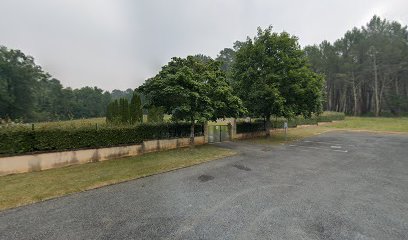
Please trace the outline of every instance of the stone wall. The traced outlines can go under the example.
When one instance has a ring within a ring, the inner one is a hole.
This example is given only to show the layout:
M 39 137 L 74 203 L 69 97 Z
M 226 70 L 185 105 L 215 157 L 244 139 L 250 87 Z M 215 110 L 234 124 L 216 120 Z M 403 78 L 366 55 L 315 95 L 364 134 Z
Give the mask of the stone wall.
M 141 155 L 141 154 L 146 153 L 172 149 L 180 147 L 185 147 L 189 145 L 189 138 L 180 138 L 178 139 L 170 139 L 146 141 L 139 145 L 121 146 L 117 147 L 79 150 L 71 151 L 55 152 L 34 154 L 4 157 L 0 158 L 0 175 L 5 175 L 15 173 L 19 173 L 44 170 L 76 164 L 79 164 L 109 160 L 124 157 Z M 195 145 L 201 145 L 206 143 L 204 136 L 195 138 Z

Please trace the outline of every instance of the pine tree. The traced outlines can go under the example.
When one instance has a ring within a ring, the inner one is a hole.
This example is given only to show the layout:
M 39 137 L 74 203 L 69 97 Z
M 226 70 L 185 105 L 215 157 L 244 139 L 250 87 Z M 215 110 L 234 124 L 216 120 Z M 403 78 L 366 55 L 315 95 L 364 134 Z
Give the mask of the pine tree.
M 120 123 L 124 124 L 128 124 L 129 122 L 130 115 L 129 110 L 129 104 L 127 99 L 123 98 L 122 97 L 119 101 L 120 115 L 119 113 L 120 119 Z
M 141 99 L 140 95 L 135 92 L 132 97 L 129 108 L 130 114 L 130 122 L 131 124 L 142 123 L 143 121 L 143 112 L 141 104 Z

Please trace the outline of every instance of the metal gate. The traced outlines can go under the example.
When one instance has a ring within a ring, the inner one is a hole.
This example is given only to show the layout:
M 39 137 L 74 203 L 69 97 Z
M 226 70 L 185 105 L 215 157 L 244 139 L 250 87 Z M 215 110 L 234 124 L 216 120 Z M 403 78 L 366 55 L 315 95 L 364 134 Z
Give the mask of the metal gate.
M 230 139 L 230 135 L 229 131 L 228 126 L 224 125 L 212 125 L 208 126 L 208 139 L 209 143 L 220 142 L 225 141 L 229 141 Z

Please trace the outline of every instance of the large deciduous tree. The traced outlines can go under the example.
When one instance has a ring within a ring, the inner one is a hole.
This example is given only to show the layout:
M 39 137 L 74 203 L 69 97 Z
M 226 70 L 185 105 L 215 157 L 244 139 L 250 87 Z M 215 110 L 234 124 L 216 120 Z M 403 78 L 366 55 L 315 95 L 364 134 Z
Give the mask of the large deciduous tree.
M 190 145 L 194 145 L 194 126 L 197 121 L 215 120 L 218 118 L 235 117 L 241 114 L 245 111 L 239 98 L 233 94 L 233 90 L 226 80 L 225 73 L 220 70 L 220 63 L 211 59 L 201 60 L 193 55 L 186 58 L 180 58 L 174 57 L 167 65 L 163 66 L 160 72 L 153 78 L 147 80 L 138 90 L 142 92 L 146 97 L 147 102 L 146 107 L 156 106 L 157 107 L 162 107 L 166 114 L 171 114 L 174 120 L 183 120 L 191 123 Z
M 317 113 L 321 112 L 324 80 L 322 76 L 313 72 L 309 66 L 305 55 L 298 43 L 298 39 L 285 32 L 279 34 L 272 31 L 272 26 L 264 30 L 258 28 L 258 35 L 253 39 L 248 38 L 246 42 L 241 43 L 240 47 L 236 53 L 232 73 L 235 88 L 249 111 L 251 116 L 260 117 L 264 117 L 267 121 L 267 133 L 269 134 L 270 119 L 272 115 L 276 116 L 291 117 L 298 115 L 310 116 L 313 113 Z
M 13 119 L 18 118 L 32 118 L 35 106 L 35 96 L 34 92 L 40 80 L 45 79 L 47 76 L 42 70 L 40 66 L 36 65 L 33 58 L 29 56 L 27 56 L 19 50 L 8 49 L 4 46 L 0 46 L 0 117 L 9 117 Z

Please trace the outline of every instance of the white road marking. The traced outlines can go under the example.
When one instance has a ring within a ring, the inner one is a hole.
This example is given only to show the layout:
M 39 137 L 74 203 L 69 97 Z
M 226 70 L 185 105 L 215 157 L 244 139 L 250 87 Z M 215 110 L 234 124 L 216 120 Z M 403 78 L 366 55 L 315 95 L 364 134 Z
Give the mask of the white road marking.
M 352 147 L 356 147 L 355 145 L 343 144 L 341 144 L 337 142 L 327 142 L 315 141 L 305 140 L 302 142 L 313 143 L 327 144 L 336 145 L 340 145 Z
M 338 146 L 335 145 L 333 146 L 329 146 L 332 148 L 336 148 L 339 149 L 343 147 L 336 145 Z
M 293 145 L 288 145 L 291 147 L 297 147 L 304 148 L 315 149 L 324 150 L 328 151 L 326 150 L 332 151 L 346 153 L 349 151 L 347 150 L 342 150 L 332 149 L 322 148 L 309 146 Z
M 347 150 L 333 150 L 333 151 L 346 153 L 349 151 Z

